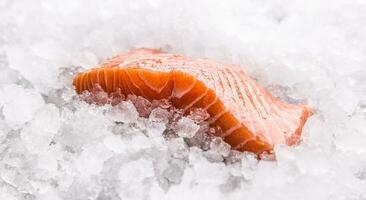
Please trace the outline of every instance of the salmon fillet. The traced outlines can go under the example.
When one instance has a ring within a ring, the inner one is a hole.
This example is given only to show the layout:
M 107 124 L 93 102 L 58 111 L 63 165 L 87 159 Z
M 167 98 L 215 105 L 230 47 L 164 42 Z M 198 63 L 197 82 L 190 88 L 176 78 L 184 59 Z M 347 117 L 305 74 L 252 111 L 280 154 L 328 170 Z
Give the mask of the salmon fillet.
M 106 92 L 110 94 L 119 89 L 124 95 L 133 94 L 151 100 L 169 99 L 172 105 L 185 111 L 195 108 L 203 108 L 210 116 L 209 120 L 210 126 L 221 129 L 220 135 L 234 150 L 253 152 L 257 154 L 264 152 L 271 152 L 275 144 L 283 144 L 292 145 L 299 142 L 302 129 L 307 119 L 312 113 L 311 109 L 304 105 L 293 105 L 278 100 L 244 73 L 244 71 L 239 67 L 222 63 L 208 59 L 195 59 L 185 56 L 163 53 L 158 50 L 146 49 L 139 49 L 115 57 L 104 62 L 97 68 L 79 74 L 72 80 L 76 90 L 79 94 L 86 90 L 91 92 L 96 83 Z

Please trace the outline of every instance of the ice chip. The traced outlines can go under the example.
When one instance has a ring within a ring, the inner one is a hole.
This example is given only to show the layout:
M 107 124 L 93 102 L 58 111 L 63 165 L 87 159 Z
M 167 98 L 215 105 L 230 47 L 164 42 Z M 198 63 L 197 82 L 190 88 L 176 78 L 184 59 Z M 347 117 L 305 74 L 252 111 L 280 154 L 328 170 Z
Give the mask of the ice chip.
M 182 117 L 177 123 L 174 130 L 175 130 L 178 136 L 186 138 L 192 138 L 194 135 L 195 137 L 196 132 L 199 130 L 200 126 L 195 123 L 192 119 L 186 117 Z
M 65 57 L 67 53 L 66 51 L 58 41 L 47 38 L 45 39 L 40 41 L 34 44 L 33 49 L 32 47 L 32 52 L 35 55 L 44 59 L 51 60 L 58 62 L 63 63 L 63 60 L 60 58 L 65 58 Z
M 25 89 L 21 87 L 14 85 L 8 85 L 0 90 L 0 94 L 1 98 L 0 101 L 3 106 L 3 113 L 5 120 L 9 125 L 14 126 L 19 126 L 32 119 L 34 114 L 44 105 L 44 101 L 42 97 L 39 93 L 34 90 L 30 89 Z
M 231 148 L 229 144 L 225 143 L 222 139 L 223 138 L 216 137 L 211 141 L 210 146 L 210 150 L 216 152 L 221 155 L 225 157 L 227 157 L 229 155 L 230 151 Z
M 15 83 L 19 80 L 19 76 L 17 72 L 14 70 L 13 70 L 6 68 L 1 68 L 0 66 L 0 85 L 6 84 L 10 84 Z M 1 67 L 1 62 L 0 65 Z
M 82 50 L 84 51 L 77 52 L 76 55 L 73 55 L 72 58 L 71 64 L 75 66 L 82 66 L 89 67 L 96 66 L 98 63 L 98 59 L 94 53 L 90 51 L 86 50 Z
M 169 145 L 169 150 L 171 154 L 174 158 L 178 158 L 182 159 L 186 157 L 187 156 L 189 151 L 188 147 L 184 141 L 183 138 L 176 138 L 171 140 L 170 141 L 168 145 Z
M 137 111 L 138 111 L 140 117 L 148 117 L 151 112 L 152 108 L 152 106 L 151 102 L 144 98 L 140 96 L 132 95 L 128 95 L 127 98 L 127 100 L 131 101 L 134 105 L 135 106 Z
M 38 164 L 39 169 L 45 170 L 53 172 L 56 172 L 57 170 L 57 161 L 53 153 L 55 152 L 53 151 L 49 151 L 47 152 L 43 152 L 39 154 L 38 155 L 37 166 Z
M 189 115 L 188 114 L 188 118 L 189 118 L 195 121 L 196 122 L 202 122 L 208 119 L 209 117 L 209 115 L 206 110 L 202 109 L 203 108 L 199 108 L 197 109 L 192 109 Z
M 77 160 L 76 163 L 76 167 L 80 174 L 83 178 L 88 178 L 88 176 L 95 175 L 99 174 L 102 171 L 104 163 L 107 159 L 111 157 L 112 154 L 101 144 L 95 144 L 97 145 L 88 146 L 82 151 L 80 156 Z
M 204 150 L 208 150 L 209 148 L 209 146 L 213 136 L 213 132 L 210 131 L 215 129 L 211 128 L 213 129 L 209 128 L 209 126 L 208 122 L 202 122 L 204 123 L 200 123 L 200 127 L 196 133 L 192 138 L 186 138 L 186 141 L 189 146 L 196 146 L 201 148 Z
M 210 146 L 209 150 L 204 152 L 204 156 L 211 162 L 220 162 L 224 161 L 224 157 L 226 157 L 229 155 L 231 147 L 220 138 L 219 137 L 215 137 L 209 142 Z
M 255 170 L 257 169 L 258 161 L 256 155 L 249 153 L 245 153 L 241 161 L 241 170 L 243 175 L 243 179 L 244 178 L 248 180 L 251 180 L 255 174 Z
M 114 117 L 112 119 L 117 122 L 120 122 L 129 123 L 137 121 L 138 115 L 138 113 L 135 106 L 129 101 L 125 101 L 120 103 L 113 108 L 109 110 L 110 115 Z
M 160 123 L 167 124 L 169 121 L 170 116 L 171 118 L 171 113 L 165 109 L 158 107 L 151 111 L 150 115 L 149 116 L 149 122 L 152 123 Z
M 136 160 L 132 160 L 128 162 L 123 163 L 119 171 L 118 176 L 121 182 L 120 186 L 119 195 L 123 198 L 135 198 L 139 199 L 146 196 L 146 187 L 149 182 L 148 180 L 154 176 L 154 169 L 151 160 L 145 158 L 141 158 Z
M 0 199 L 13 200 L 18 200 L 18 198 L 14 195 L 5 191 L 0 190 Z
M 168 168 L 165 169 L 162 173 L 162 177 L 163 177 L 168 180 L 169 183 L 172 183 L 177 184 L 181 182 L 182 174 L 183 176 L 185 166 L 185 162 L 181 160 L 179 160 L 173 159 L 169 164 Z
M 122 140 L 119 136 L 114 135 L 110 135 L 110 136 L 105 137 L 103 141 L 104 145 L 110 150 L 117 153 L 123 153 L 125 149 L 124 144 Z

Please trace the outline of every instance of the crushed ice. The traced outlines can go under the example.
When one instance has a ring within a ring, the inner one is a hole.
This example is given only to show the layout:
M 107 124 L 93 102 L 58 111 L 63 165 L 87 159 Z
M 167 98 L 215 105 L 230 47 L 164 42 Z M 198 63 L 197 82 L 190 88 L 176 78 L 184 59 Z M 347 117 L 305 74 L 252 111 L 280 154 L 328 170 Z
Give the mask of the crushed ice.
M 365 27 L 366 11 L 364 2 L 356 0 L 292 1 L 250 1 L 246 0 L 220 1 L 182 1 L 176 2 L 143 0 L 139 1 L 52 1 L 0 0 L 0 199 L 13 200 L 79 200 L 90 199 L 105 200 L 138 199 L 350 199 L 360 200 L 366 199 L 366 56 L 366 31 Z M 199 109 L 184 117 L 166 102 L 156 101 L 150 102 L 135 96 L 126 97 L 117 92 L 110 98 L 101 92 L 96 96 L 85 95 L 77 98 L 71 86 L 72 78 L 76 72 L 93 67 L 105 58 L 138 47 L 161 48 L 169 52 L 186 54 L 196 57 L 208 57 L 242 65 L 246 72 L 272 91 L 278 97 L 289 102 L 310 104 L 317 114 L 310 118 L 303 131 L 303 142 L 297 147 L 276 146 L 276 161 L 264 159 L 259 161 L 254 154 L 233 151 L 219 138 L 212 137 L 216 130 L 210 129 L 205 121 L 207 115 Z M 88 102 L 100 102 L 100 106 Z

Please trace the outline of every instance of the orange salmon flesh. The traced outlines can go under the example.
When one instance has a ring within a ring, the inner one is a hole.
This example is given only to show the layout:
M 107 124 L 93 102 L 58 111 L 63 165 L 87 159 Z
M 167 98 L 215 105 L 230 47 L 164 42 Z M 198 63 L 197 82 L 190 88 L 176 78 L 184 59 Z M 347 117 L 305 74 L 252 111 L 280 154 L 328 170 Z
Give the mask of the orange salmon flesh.
M 210 115 L 209 122 L 211 127 L 218 127 L 222 130 L 219 136 L 235 150 L 252 152 L 258 154 L 272 151 L 275 144 L 284 144 L 291 145 L 296 144 L 300 141 L 301 131 L 307 119 L 313 114 L 309 106 L 288 104 L 277 99 L 248 76 L 244 72 L 241 68 L 234 65 L 230 65 L 207 59 L 194 59 L 189 57 L 164 53 L 158 50 L 146 49 L 139 49 L 115 57 L 106 61 L 96 68 L 80 73 L 74 78 L 73 83 L 78 94 L 84 91 L 92 92 L 95 85 L 99 84 L 102 89 L 109 94 L 119 90 L 125 95 L 132 95 L 141 96 L 149 100 L 168 99 L 176 108 L 187 110 L 194 108 L 204 109 Z

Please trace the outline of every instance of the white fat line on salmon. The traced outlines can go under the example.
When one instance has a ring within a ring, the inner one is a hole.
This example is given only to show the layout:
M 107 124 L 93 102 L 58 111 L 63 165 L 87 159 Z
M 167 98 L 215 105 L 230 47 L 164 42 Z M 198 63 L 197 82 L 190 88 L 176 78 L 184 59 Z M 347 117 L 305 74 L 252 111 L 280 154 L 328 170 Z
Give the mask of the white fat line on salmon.
M 192 106 L 203 98 L 205 97 L 209 90 L 206 86 L 205 88 L 205 92 L 204 92 L 190 103 L 186 106 L 185 106 L 183 110 L 184 112 L 191 108 Z
M 225 88 L 225 84 L 227 87 L 229 84 L 227 80 L 227 76 L 226 78 L 223 72 L 224 71 L 219 71 L 219 70 L 217 71 L 219 80 L 218 80 L 221 85 L 222 83 L 222 89 L 223 87 L 222 93 L 223 91 L 223 97 L 231 96 L 232 92 L 231 94 L 227 94 L 230 92 L 226 86 Z
M 248 115 L 249 113 L 249 117 L 246 117 L 245 122 L 250 123 L 246 126 L 253 132 L 256 132 L 256 128 L 253 119 L 254 119 L 254 115 L 253 110 L 255 109 L 252 104 L 247 94 L 248 93 L 246 89 L 245 79 L 239 78 L 239 81 L 242 85 L 242 87 L 239 87 L 239 90 L 241 95 L 243 99 L 243 101 L 245 105 L 242 106 L 246 108 Z M 243 121 L 242 123 L 244 123 Z
M 100 72 L 101 68 L 97 69 L 97 82 L 102 88 L 101 84 L 100 79 Z
M 127 85 L 125 78 L 125 70 L 123 69 L 119 70 L 118 69 L 119 78 L 119 82 L 123 91 L 124 91 L 126 96 L 129 94 L 131 94 L 131 92 Z
M 223 72 L 225 76 L 225 77 L 228 81 L 230 90 L 232 95 L 231 95 L 234 102 L 238 102 L 240 101 L 237 89 L 237 82 L 231 72 L 228 68 L 224 68 Z
M 85 90 L 86 90 L 85 83 L 85 74 L 83 73 L 81 77 L 81 81 L 82 91 Z
M 279 109 L 278 105 L 274 104 L 272 107 L 275 112 L 277 115 L 276 119 L 276 123 L 281 123 L 286 126 L 289 133 L 293 133 L 293 131 L 290 131 L 296 129 L 296 125 L 294 125 L 299 123 L 298 119 L 294 119 L 292 114 L 291 116 L 289 113 L 289 112 L 293 112 L 290 109 L 286 108 L 281 108 L 284 110 Z M 290 121 L 291 121 L 293 125 L 291 125 Z M 284 133 L 283 130 L 282 133 Z M 287 120 L 282 120 L 285 119 Z M 284 111 L 285 110 L 287 111 Z
M 124 76 L 121 76 L 125 79 L 123 79 L 125 86 L 126 84 L 126 89 L 128 90 L 129 94 L 134 94 L 132 90 L 131 89 L 129 82 L 130 82 L 129 79 L 129 77 L 127 73 L 127 70 L 123 70 Z
M 272 138 L 270 135 L 270 131 L 266 125 L 265 124 L 262 117 L 264 114 L 262 108 L 263 110 L 263 108 L 260 103 L 256 97 L 257 96 L 256 93 L 253 88 L 255 87 L 255 83 L 254 85 L 250 78 L 247 78 L 247 81 L 244 81 L 245 84 L 248 92 L 251 97 L 250 99 L 253 104 L 256 111 L 257 116 L 258 115 L 257 119 L 257 123 L 261 124 L 259 126 L 263 128 L 265 131 L 264 130 L 265 135 L 262 135 L 267 139 L 273 143 Z
M 217 97 L 220 93 L 223 94 L 219 96 L 222 96 L 224 93 L 223 83 L 218 79 L 217 78 L 217 77 L 221 78 L 220 77 L 218 73 L 218 71 L 213 71 L 212 75 L 211 73 L 211 79 L 213 80 L 214 88 L 213 88 L 215 91 Z
M 145 85 L 153 91 L 159 94 L 166 88 L 169 83 L 171 75 L 171 74 L 165 76 L 169 76 L 168 77 L 166 81 L 162 87 L 158 89 L 150 84 L 147 80 L 148 79 L 144 78 L 142 74 L 143 74 L 143 69 L 140 69 L 138 73 L 138 77 L 145 83 Z
M 203 109 L 206 111 L 212 106 L 215 104 L 217 104 L 215 103 L 219 100 L 217 95 L 215 94 L 214 93 L 215 97 L 214 100 L 210 103 L 206 105 Z
M 116 75 L 116 70 L 113 68 L 109 69 L 112 70 L 113 78 L 113 80 L 112 91 L 116 91 L 116 87 L 117 83 L 116 84 L 117 80 Z
M 147 98 L 147 96 L 143 91 L 132 79 L 128 71 L 129 70 L 125 70 L 127 77 L 128 78 L 130 83 L 140 92 L 140 94 L 136 94 L 134 95 L 145 97 L 143 98 Z
M 213 124 L 219 119 L 226 113 L 230 111 L 225 107 L 226 108 L 219 113 L 210 119 L 208 123 L 211 125 Z
M 197 81 L 197 79 L 193 77 L 189 77 L 191 75 L 187 75 L 184 71 L 183 74 L 185 76 L 187 76 L 192 79 L 193 80 L 189 86 L 190 87 L 188 87 L 178 94 L 177 93 L 177 79 L 175 77 L 173 78 L 174 82 L 173 91 L 172 89 L 173 93 L 172 91 L 172 96 L 179 99 L 181 98 L 192 90 L 195 85 Z
M 271 102 L 273 103 L 272 107 L 275 112 L 277 113 L 277 111 L 273 108 L 277 107 L 277 104 L 273 102 L 270 98 L 266 97 L 269 99 L 264 99 L 264 96 L 260 95 L 259 96 L 259 101 L 260 99 L 263 103 L 262 104 L 268 111 L 266 112 L 270 113 L 268 114 L 273 116 L 269 117 L 268 115 L 268 118 L 273 125 L 277 130 L 276 134 L 277 133 L 282 134 L 283 130 L 282 132 L 281 129 L 279 125 L 280 123 L 277 121 L 275 121 L 275 117 L 274 119 L 273 114 L 269 112 L 270 108 L 269 107 L 269 103 L 267 102 Z M 258 94 L 263 94 L 265 92 L 264 89 L 259 86 L 255 87 L 255 88 Z M 287 122 L 284 124 L 288 129 L 289 127 L 289 126 Z M 257 84 L 252 80 L 251 80 L 252 84 Z
M 88 83 L 89 81 L 89 74 L 87 73 L 85 73 L 85 78 L 84 82 L 86 90 L 90 91 L 90 88 Z
M 89 91 L 92 91 L 93 89 L 93 82 L 92 77 L 93 77 L 91 73 L 90 72 L 86 72 L 88 73 L 88 82 L 90 83 L 88 83 L 90 86 Z
M 237 124 L 224 132 L 224 133 L 220 136 L 224 139 L 229 136 L 237 130 L 243 126 L 242 124 L 238 123 Z
M 228 72 L 229 72 L 231 76 L 235 81 L 235 89 L 237 90 L 237 94 L 238 98 L 241 98 L 237 101 L 241 103 L 239 104 L 246 110 L 243 112 L 249 113 L 252 117 L 253 115 L 251 111 L 250 112 L 247 106 L 250 106 L 249 102 L 246 101 L 247 96 L 246 95 L 243 91 L 239 84 L 241 83 L 242 79 L 239 78 L 236 73 L 234 73 L 229 70 Z M 251 125 L 255 130 L 254 125 L 252 119 L 249 123 L 251 123 Z M 241 121 L 244 114 L 241 114 L 240 118 L 239 120 Z M 244 84 L 243 87 L 245 87 Z
M 243 147 L 249 142 L 251 141 L 255 141 L 256 140 L 256 136 L 254 134 L 252 137 L 248 138 L 241 142 L 237 145 L 234 147 L 232 148 L 235 150 L 241 149 Z

